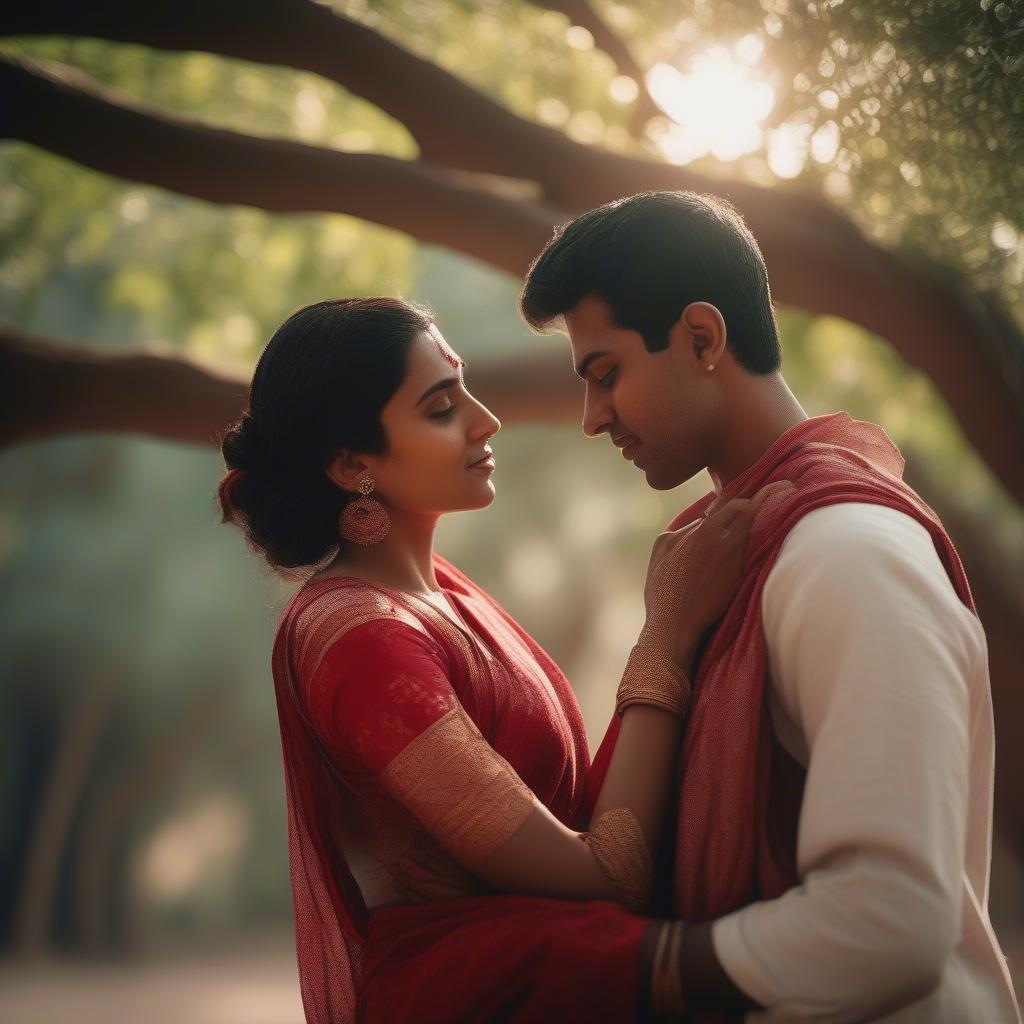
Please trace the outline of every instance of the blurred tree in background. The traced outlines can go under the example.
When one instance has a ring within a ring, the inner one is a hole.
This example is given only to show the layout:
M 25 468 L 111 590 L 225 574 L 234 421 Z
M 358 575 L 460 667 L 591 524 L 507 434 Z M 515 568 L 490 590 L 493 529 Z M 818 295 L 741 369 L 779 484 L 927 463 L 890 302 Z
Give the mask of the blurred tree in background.
M 652 535 L 708 485 L 702 478 L 670 493 L 651 492 L 630 467 L 579 437 L 577 392 L 563 341 L 533 338 L 516 318 L 517 279 L 558 222 L 612 197 L 653 187 L 714 190 L 735 202 L 763 246 L 780 311 L 787 379 L 811 416 L 840 408 L 883 425 L 908 457 L 908 479 L 944 518 L 965 559 L 989 638 L 1000 756 L 997 799 L 1004 840 L 1024 850 L 1024 775 L 1013 739 L 1024 724 L 1019 636 L 1024 628 L 1024 364 L 1020 198 L 1024 193 L 1024 9 L 1019 3 L 940 0 L 833 2 L 433 2 L 77 4 L 42 1 L 4 10 L 0 159 L 0 313 L 3 329 L 0 508 L 5 776 L 3 870 L 6 941 L 16 948 L 119 949 L 289 920 L 285 831 L 269 654 L 276 612 L 291 589 L 257 565 L 233 531 L 216 530 L 212 493 L 221 466 L 215 451 L 82 431 L 133 431 L 171 440 L 209 441 L 240 406 L 244 382 L 269 334 L 295 306 L 329 295 L 392 293 L 432 303 L 448 340 L 470 361 L 467 383 L 505 419 L 493 507 L 443 520 L 438 547 L 501 600 L 552 653 L 576 685 L 593 742 L 604 730 L 619 672 L 643 611 L 640 588 Z

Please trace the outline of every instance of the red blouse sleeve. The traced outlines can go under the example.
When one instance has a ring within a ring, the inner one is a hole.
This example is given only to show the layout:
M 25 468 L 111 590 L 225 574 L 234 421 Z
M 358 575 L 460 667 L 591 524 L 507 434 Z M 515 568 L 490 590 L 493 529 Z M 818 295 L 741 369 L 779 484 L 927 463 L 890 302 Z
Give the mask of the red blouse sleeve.
M 309 710 L 314 725 L 332 747 L 377 775 L 418 735 L 460 703 L 450 681 L 447 656 L 429 635 L 395 619 L 375 619 L 350 629 L 327 649 L 311 680 L 308 693 Z
M 416 816 L 427 830 L 466 867 L 474 868 L 518 829 L 533 808 L 535 797 L 508 762 L 489 745 L 463 707 L 451 684 L 446 653 L 428 634 L 402 621 L 376 618 L 353 627 L 331 643 L 311 678 L 307 697 L 312 723 L 329 746 L 376 775 L 386 791 Z

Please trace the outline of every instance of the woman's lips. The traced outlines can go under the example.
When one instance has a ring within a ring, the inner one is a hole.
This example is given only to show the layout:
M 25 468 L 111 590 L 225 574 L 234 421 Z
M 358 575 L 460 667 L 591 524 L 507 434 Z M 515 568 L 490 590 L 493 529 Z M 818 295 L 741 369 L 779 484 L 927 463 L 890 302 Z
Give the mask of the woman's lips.
M 474 470 L 486 472 L 492 472 L 495 468 L 495 462 L 492 454 L 468 467 L 470 470 Z

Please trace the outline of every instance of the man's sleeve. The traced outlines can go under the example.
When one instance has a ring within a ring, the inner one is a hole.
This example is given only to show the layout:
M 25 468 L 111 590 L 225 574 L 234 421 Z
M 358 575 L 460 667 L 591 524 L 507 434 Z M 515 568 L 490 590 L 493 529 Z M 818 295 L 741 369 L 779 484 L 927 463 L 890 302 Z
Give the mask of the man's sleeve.
M 713 940 L 719 959 L 736 984 L 768 1010 L 768 1019 L 867 1020 L 924 997 L 939 983 L 946 959 L 959 942 L 969 774 L 969 681 L 985 651 L 980 622 L 957 598 L 926 530 L 907 515 L 881 506 L 849 503 L 809 512 L 792 530 L 768 578 L 761 602 L 775 696 L 804 737 L 809 756 L 798 836 L 799 885 L 776 899 L 755 903 L 714 923 Z

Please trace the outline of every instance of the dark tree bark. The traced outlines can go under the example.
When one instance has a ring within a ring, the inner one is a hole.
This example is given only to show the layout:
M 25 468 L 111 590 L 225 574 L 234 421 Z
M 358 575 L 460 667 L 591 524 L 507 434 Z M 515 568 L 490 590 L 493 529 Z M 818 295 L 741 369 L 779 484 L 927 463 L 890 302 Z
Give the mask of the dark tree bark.
M 651 188 L 723 192 L 739 210 L 762 245 L 777 302 L 850 320 L 890 341 L 904 359 L 930 376 L 979 453 L 1018 502 L 1024 503 L 1024 405 L 1020 331 L 1010 318 L 952 276 L 906 261 L 867 241 L 853 225 L 816 196 L 711 179 L 687 169 L 580 145 L 560 133 L 517 116 L 483 94 L 367 27 L 306 0 L 224 1 L 208 5 L 162 0 L 143 5 L 107 0 L 85 5 L 69 0 L 39 0 L 31 5 L 9 5 L 0 15 L 0 34 L 86 35 L 173 50 L 197 50 L 318 73 L 373 103 L 404 124 L 420 147 L 420 160 L 403 161 L 372 154 L 348 154 L 284 140 L 258 138 L 206 126 L 104 90 L 78 71 L 45 69 L 32 62 L 0 59 L 0 91 L 12 99 L 0 106 L 0 137 L 23 140 L 101 171 L 218 203 L 243 203 L 273 211 L 326 211 L 350 214 L 462 252 L 514 274 L 523 274 L 556 224 L 598 203 Z M 245 382 L 168 353 L 109 354 L 0 330 L 0 445 L 74 430 L 135 430 L 178 441 L 214 443 L 244 402 Z M 988 633 L 1000 741 L 999 806 L 1019 850 L 1024 847 L 1024 774 L 1013 770 L 1019 758 L 1010 740 L 1024 721 L 1024 702 L 1017 684 L 1024 666 L 1018 640 L 1024 630 L 1024 596 L 1005 585 L 1006 571 L 975 524 L 947 505 L 921 471 L 908 464 L 908 479 L 943 516 L 963 556 Z M 563 350 L 474 367 L 474 390 L 506 423 L 572 419 L 579 415 L 579 391 Z M 581 20 L 585 0 L 539 1 Z M 613 44 L 602 35 L 597 43 L 612 52 Z
M 257 6 L 230 0 L 207 6 L 162 0 L 142 6 L 111 0 L 83 7 L 70 0 L 45 0 L 0 14 L 0 32 L 84 34 L 171 49 L 196 49 L 317 72 L 374 103 L 406 125 L 421 149 L 421 161 L 405 162 L 364 155 L 344 155 L 279 141 L 256 140 L 155 114 L 84 84 L 60 83 L 25 68 L 4 69 L 21 100 L 0 114 L 0 133 L 53 150 L 97 169 L 215 201 L 247 203 L 272 210 L 328 210 L 355 214 L 522 274 L 555 223 L 600 202 L 645 189 L 676 188 L 726 192 L 758 237 L 770 269 L 775 300 L 804 309 L 844 317 L 891 341 L 905 360 L 928 374 L 949 403 L 970 441 L 1017 500 L 1024 503 L 1024 445 L 1024 413 L 1019 353 L 1024 350 L 1017 327 L 945 275 L 911 265 L 869 242 L 844 218 L 815 196 L 710 180 L 689 170 L 580 145 L 551 129 L 529 122 L 444 71 L 367 28 L 308 0 L 270 0 Z M 497 175 L 534 184 L 536 200 L 517 198 L 458 171 Z M 127 130 L 141 132 L 151 145 L 116 146 Z M 177 161 L 147 159 L 154 150 L 166 153 L 173 141 Z M 233 169 L 230 180 L 215 172 L 224 165 Z
M 242 413 L 249 380 L 171 352 L 128 352 L 71 345 L 48 338 L 25 334 L 0 325 L 0 449 L 29 440 L 70 433 L 128 431 L 173 441 L 200 444 L 215 444 L 227 426 Z M 563 422 L 581 415 L 579 383 L 572 370 L 569 354 L 557 344 L 552 349 L 525 357 L 494 359 L 473 364 L 473 392 L 507 425 L 529 422 Z

